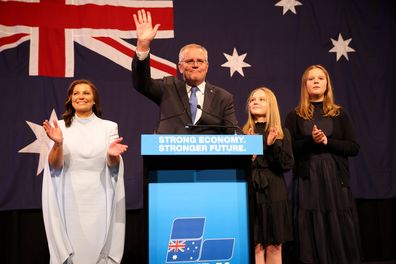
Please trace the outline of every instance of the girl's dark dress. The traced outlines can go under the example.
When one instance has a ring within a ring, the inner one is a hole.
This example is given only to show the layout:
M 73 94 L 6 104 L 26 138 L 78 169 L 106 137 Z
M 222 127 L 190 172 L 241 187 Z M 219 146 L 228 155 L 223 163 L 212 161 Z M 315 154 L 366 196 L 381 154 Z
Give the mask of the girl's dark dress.
M 293 171 L 294 177 L 294 192 L 293 197 L 295 226 L 296 230 L 295 240 L 297 244 L 299 259 L 300 263 L 341 264 L 351 264 L 360 263 L 360 240 L 356 209 L 349 185 L 349 174 L 347 157 L 357 155 L 360 146 L 356 143 L 352 126 L 347 114 L 341 109 L 340 115 L 335 117 L 323 117 L 322 103 L 315 103 L 314 120 L 305 120 L 299 117 L 294 111 L 288 114 L 286 121 L 286 126 L 290 131 L 293 141 L 293 147 L 296 164 Z M 315 123 L 319 129 L 324 131 L 328 139 L 327 145 L 315 143 L 312 138 L 312 128 Z
M 293 159 L 290 135 L 287 129 L 283 129 L 285 135 L 283 140 L 277 140 L 270 146 L 267 145 L 267 137 L 268 133 L 264 132 L 265 127 L 265 123 L 256 123 L 255 129 L 256 133 L 263 135 L 264 149 L 264 156 L 257 156 L 252 163 L 252 179 L 251 183 L 253 191 L 252 194 L 253 198 L 251 199 L 253 204 L 252 209 L 254 241 L 255 245 L 261 243 L 264 247 L 268 245 L 278 245 L 284 242 L 292 240 L 293 235 L 292 222 L 292 211 L 290 202 L 288 199 L 286 183 L 283 176 L 283 172 L 292 168 L 294 160 Z

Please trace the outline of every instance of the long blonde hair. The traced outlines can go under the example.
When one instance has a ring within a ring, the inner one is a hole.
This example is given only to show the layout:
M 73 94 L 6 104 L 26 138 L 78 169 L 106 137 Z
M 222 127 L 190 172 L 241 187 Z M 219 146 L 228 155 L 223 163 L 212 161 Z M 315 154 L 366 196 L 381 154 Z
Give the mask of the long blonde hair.
M 321 65 L 310 65 L 304 72 L 302 76 L 301 83 L 301 92 L 299 105 L 295 109 L 298 116 L 304 119 L 308 120 L 313 118 L 314 107 L 310 102 L 306 84 L 308 77 L 309 71 L 316 68 L 322 70 L 325 75 L 327 82 L 327 86 L 325 92 L 324 91 L 323 108 L 324 116 L 334 117 L 340 115 L 340 106 L 335 104 L 334 101 L 333 89 L 328 71 Z
M 248 134 L 251 130 L 254 134 L 258 131 L 254 131 L 255 125 L 255 118 L 251 113 L 249 107 L 250 102 L 252 97 L 254 93 L 260 90 L 265 93 L 268 107 L 266 117 L 267 120 L 266 123 L 265 131 L 268 131 L 269 128 L 272 127 L 278 128 L 278 139 L 284 139 L 284 134 L 282 128 L 279 110 L 277 100 L 275 94 L 268 88 L 264 87 L 260 87 L 251 91 L 248 97 L 246 104 L 246 110 L 248 114 L 248 119 L 243 128 L 243 133 Z

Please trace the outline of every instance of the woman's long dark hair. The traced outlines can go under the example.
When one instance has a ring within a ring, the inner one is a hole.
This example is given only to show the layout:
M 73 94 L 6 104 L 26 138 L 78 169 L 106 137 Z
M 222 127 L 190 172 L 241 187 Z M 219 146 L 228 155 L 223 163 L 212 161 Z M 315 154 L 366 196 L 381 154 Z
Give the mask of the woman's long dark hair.
M 66 127 L 70 127 L 72 123 L 74 115 L 75 115 L 75 110 L 72 105 L 72 96 L 74 89 L 75 86 L 79 84 L 86 84 L 90 86 L 93 94 L 93 98 L 94 102 L 92 109 L 93 113 L 95 113 L 96 116 L 101 117 L 102 115 L 102 111 L 101 109 L 99 95 L 96 87 L 91 81 L 83 79 L 79 79 L 81 80 L 76 80 L 71 83 L 67 91 L 67 98 L 65 104 L 65 110 L 63 114 L 62 115 L 62 119 L 64 120 Z

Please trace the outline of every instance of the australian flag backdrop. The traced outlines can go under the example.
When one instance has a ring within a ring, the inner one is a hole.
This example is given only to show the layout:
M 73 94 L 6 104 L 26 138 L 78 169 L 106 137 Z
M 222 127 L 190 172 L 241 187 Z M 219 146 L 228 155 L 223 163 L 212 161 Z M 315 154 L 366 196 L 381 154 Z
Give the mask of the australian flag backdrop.
M 143 175 L 140 139 L 141 134 L 152 134 L 159 117 L 158 107 L 133 89 L 130 66 L 136 47 L 136 34 L 132 15 L 139 9 L 144 8 L 152 13 L 153 23 L 161 23 L 161 28 L 151 46 L 151 64 L 153 77 L 177 74 L 178 48 L 189 43 L 200 43 L 209 51 L 209 71 L 207 80 L 226 89 L 233 94 L 240 126 L 246 121 L 245 103 L 248 93 L 254 88 L 267 85 L 277 96 L 282 118 L 298 104 L 301 75 L 306 67 L 313 64 L 322 64 L 328 69 L 333 82 L 336 102 L 344 107 L 351 116 L 361 148 L 358 156 L 351 159 L 351 187 L 356 198 L 378 199 L 396 197 L 396 146 L 395 141 L 396 85 L 396 15 L 396 2 L 385 0 L 250 0 L 243 1 L 221 0 L 130 1 L 126 0 L 0 0 L 0 163 L 0 210 L 40 208 L 43 164 L 48 148 L 48 141 L 41 127 L 43 120 L 56 116 L 60 118 L 63 111 L 67 88 L 73 80 L 82 78 L 92 80 L 99 89 L 104 118 L 119 123 L 119 133 L 130 147 L 124 156 L 127 205 L 129 209 L 143 207 Z

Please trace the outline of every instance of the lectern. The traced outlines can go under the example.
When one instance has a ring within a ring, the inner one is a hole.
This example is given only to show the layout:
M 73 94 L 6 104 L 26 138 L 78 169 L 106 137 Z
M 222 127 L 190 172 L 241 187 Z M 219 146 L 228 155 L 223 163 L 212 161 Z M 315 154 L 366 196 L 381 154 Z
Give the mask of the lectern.
M 255 135 L 142 135 L 142 147 L 141 152 L 144 158 L 144 166 L 145 176 L 148 182 L 148 224 L 149 264 L 180 263 L 203 263 L 210 264 L 249 263 L 250 253 L 248 219 L 248 195 L 246 178 L 249 172 L 249 166 L 252 154 L 263 154 L 262 136 Z

